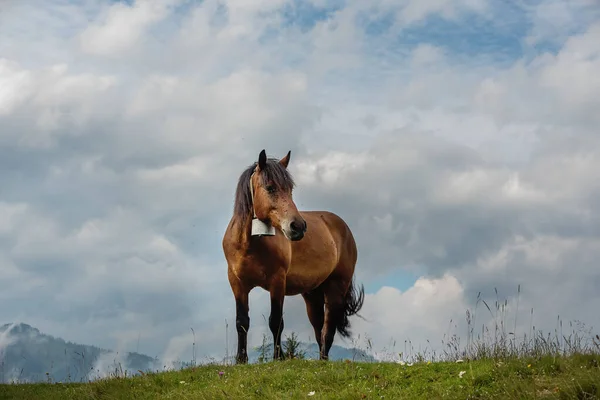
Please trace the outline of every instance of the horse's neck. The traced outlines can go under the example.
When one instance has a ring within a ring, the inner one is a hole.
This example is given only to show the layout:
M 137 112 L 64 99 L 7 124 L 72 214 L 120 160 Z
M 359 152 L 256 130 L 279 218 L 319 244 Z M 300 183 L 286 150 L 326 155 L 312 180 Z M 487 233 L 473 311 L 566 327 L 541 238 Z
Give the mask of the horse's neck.
M 250 214 L 242 218 L 237 216 L 234 220 L 233 225 L 234 229 L 234 233 L 239 245 L 245 247 L 249 247 L 250 243 L 251 234 L 252 218 Z

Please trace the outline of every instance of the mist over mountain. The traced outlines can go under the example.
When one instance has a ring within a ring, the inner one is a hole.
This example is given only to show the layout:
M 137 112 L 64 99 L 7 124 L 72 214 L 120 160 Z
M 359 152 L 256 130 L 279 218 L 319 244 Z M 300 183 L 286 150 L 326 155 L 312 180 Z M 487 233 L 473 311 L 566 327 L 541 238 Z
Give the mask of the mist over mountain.
M 37 382 L 50 380 L 54 382 L 79 381 L 91 380 L 103 377 L 116 370 L 123 373 L 136 374 L 140 370 L 145 371 L 160 368 L 160 362 L 148 356 L 133 352 L 121 354 L 91 345 L 86 345 L 74 343 L 42 333 L 37 329 L 25 323 L 0 325 L 0 382 L 4 383 L 13 382 Z
M 135 375 L 144 372 L 168 369 L 178 369 L 189 365 L 190 361 L 169 362 L 167 366 L 162 360 L 135 352 L 118 352 L 90 345 L 78 344 L 40 332 L 38 329 L 25 323 L 13 323 L 0 326 L 0 383 L 21 382 L 40 382 L 44 381 L 61 382 L 77 382 L 93 380 L 115 374 Z M 373 357 L 362 350 L 333 345 L 330 352 L 330 360 L 376 361 Z M 318 359 L 318 346 L 314 343 L 300 343 L 300 348 L 306 358 Z M 249 349 L 249 362 L 254 363 L 260 359 L 261 353 L 260 348 Z M 266 356 L 268 361 L 272 355 L 272 346 L 267 345 Z M 195 360 L 199 365 L 203 360 Z M 234 361 L 230 356 L 229 362 Z

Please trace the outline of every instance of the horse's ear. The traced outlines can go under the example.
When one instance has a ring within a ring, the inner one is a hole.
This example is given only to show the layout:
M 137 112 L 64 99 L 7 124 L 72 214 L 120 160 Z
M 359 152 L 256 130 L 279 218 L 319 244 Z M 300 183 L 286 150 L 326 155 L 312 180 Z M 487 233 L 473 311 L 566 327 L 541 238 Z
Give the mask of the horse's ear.
M 265 150 L 263 149 L 260 153 L 259 155 L 258 164 L 259 169 L 264 169 L 265 165 L 266 167 L 267 158 Z
M 281 165 L 282 165 L 285 167 L 283 168 L 287 168 L 289 163 L 291 154 L 291 149 L 286 155 L 286 156 L 279 161 Z

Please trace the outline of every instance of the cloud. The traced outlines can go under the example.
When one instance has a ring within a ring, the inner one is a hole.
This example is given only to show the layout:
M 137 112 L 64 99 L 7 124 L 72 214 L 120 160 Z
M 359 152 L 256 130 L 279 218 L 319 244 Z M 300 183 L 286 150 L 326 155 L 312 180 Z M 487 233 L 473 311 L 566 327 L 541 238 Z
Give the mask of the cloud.
M 120 55 L 134 47 L 153 24 L 167 17 L 173 6 L 177 5 L 180 1 L 168 0 L 163 0 L 152 2 L 147 2 L 137 0 L 131 5 L 118 2 L 113 4 L 95 21 L 80 34 L 79 39 L 82 51 L 99 56 L 113 56 Z
M 11 334 L 12 329 L 15 325 L 14 323 L 7 326 L 6 329 L 1 332 L 0 333 L 0 355 L 4 356 L 4 350 L 9 346 L 16 341 L 15 337 Z
M 459 321 L 463 316 L 468 304 L 464 296 L 463 288 L 458 280 L 450 274 L 446 274 L 438 279 L 418 278 L 410 289 L 404 292 L 392 287 L 384 286 L 375 293 L 366 296 L 364 310 L 360 313 L 366 316 L 364 320 L 357 319 L 352 329 L 357 332 L 363 332 L 368 335 L 363 342 L 357 344 L 364 348 L 369 347 L 364 342 L 369 339 L 374 351 L 379 352 L 378 358 L 385 360 L 394 360 L 400 358 L 398 353 L 403 352 L 405 357 L 409 357 L 408 351 L 415 352 L 419 345 L 428 345 L 430 352 L 433 348 L 439 350 L 442 337 L 439 332 L 447 333 L 444 328 L 448 329 L 453 321 Z M 404 346 L 404 341 L 414 343 L 415 349 L 410 345 Z M 426 351 L 423 346 L 421 350 Z
M 413 1 L 406 3 L 399 15 L 399 19 L 405 23 L 414 23 L 423 20 L 424 18 L 433 14 L 440 14 L 444 17 L 450 19 L 454 19 L 458 18 L 459 14 L 466 11 L 482 12 L 486 10 L 487 6 L 487 2 L 484 0 L 474 0 L 456 1 L 452 2 L 435 0 L 430 0 L 419 2 Z
M 224 357 L 226 331 L 230 354 L 235 345 L 234 308 L 220 241 L 231 214 L 236 178 L 265 149 L 277 158 L 292 150 L 291 170 L 297 181 L 295 200 L 302 209 L 331 209 L 348 221 L 359 244 L 358 280 L 378 283 L 402 269 L 419 278 L 403 292 L 392 281 L 367 295 L 363 315 L 368 322 L 355 318 L 354 333 L 372 337 L 376 347 L 407 338 L 438 340 L 447 332 L 448 320 L 462 317 L 480 290 L 484 296 L 511 296 L 521 283 L 520 313 L 535 307 L 535 326 L 553 326 L 557 313 L 597 324 L 599 276 L 592 267 L 598 247 L 598 118 L 599 20 L 590 12 L 583 21 L 576 18 L 591 7 L 555 2 L 524 8 L 482 1 L 408 2 L 402 4 L 323 1 L 306 3 L 278 0 L 257 5 L 239 1 L 81 2 L 21 2 L 0 15 L 0 155 L 0 217 L 1 321 L 22 320 L 50 334 L 70 340 L 129 350 L 140 336 L 140 351 L 169 360 L 191 358 L 191 328 L 195 329 L 198 357 Z M 269 294 L 258 289 L 251 294 L 251 345 L 259 344 L 263 333 L 268 333 Z M 303 340 L 313 336 L 301 297 L 285 299 L 286 333 L 295 329 Z M 546 300 L 549 292 L 564 300 L 554 305 Z
M 564 43 L 573 33 L 581 32 L 581 27 L 587 25 L 591 22 L 596 21 L 600 14 L 595 2 L 587 0 L 573 3 L 562 0 L 554 0 L 537 3 L 531 6 L 528 11 L 531 15 L 532 25 L 532 29 L 525 39 L 528 44 L 542 44 L 546 42 Z
M 0 99 L 0 108 L 6 119 L 6 128 L 2 140 L 6 146 L 49 147 L 56 145 L 57 140 L 66 135 L 77 136 L 81 134 L 80 128 L 89 124 L 98 123 L 98 115 L 95 110 L 103 105 L 104 97 L 115 84 L 115 78 L 107 75 L 102 76 L 86 73 L 70 75 L 67 64 L 58 64 L 34 70 L 23 68 L 15 61 L 0 58 L 0 68 L 2 72 L 2 79 L 7 88 Z

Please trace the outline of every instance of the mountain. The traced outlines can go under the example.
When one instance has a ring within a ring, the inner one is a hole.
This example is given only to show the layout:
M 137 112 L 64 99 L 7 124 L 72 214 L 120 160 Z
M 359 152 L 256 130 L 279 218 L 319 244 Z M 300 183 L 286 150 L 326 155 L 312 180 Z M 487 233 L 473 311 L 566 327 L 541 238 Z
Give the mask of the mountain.
M 42 333 L 37 329 L 25 323 L 0 325 L 0 383 L 19 382 L 40 382 L 44 381 L 61 382 L 78 382 L 92 380 L 112 374 L 121 374 L 133 375 L 149 371 L 163 370 L 165 367 L 160 360 L 135 352 L 118 353 L 94 346 L 74 343 Z M 330 351 L 330 360 L 338 360 L 375 361 L 373 357 L 358 349 L 350 349 L 333 345 Z M 319 359 L 317 343 L 308 344 L 299 342 L 299 348 L 304 354 L 305 358 Z M 249 362 L 253 363 L 258 362 L 261 352 L 259 348 L 249 349 Z M 169 366 L 177 369 L 190 365 L 185 362 L 176 362 Z M 265 353 L 268 361 L 272 356 L 272 346 L 267 345 Z M 234 361 L 232 357 L 228 361 Z
M 85 381 L 106 375 L 109 371 L 130 374 L 136 374 L 138 370 L 146 371 L 160 369 L 159 361 L 143 354 L 135 353 L 118 354 L 111 351 L 94 346 L 73 343 L 42 333 L 37 329 L 27 324 L 6 324 L 0 327 L 0 383 L 15 382 L 37 382 L 50 380 L 54 382 Z

